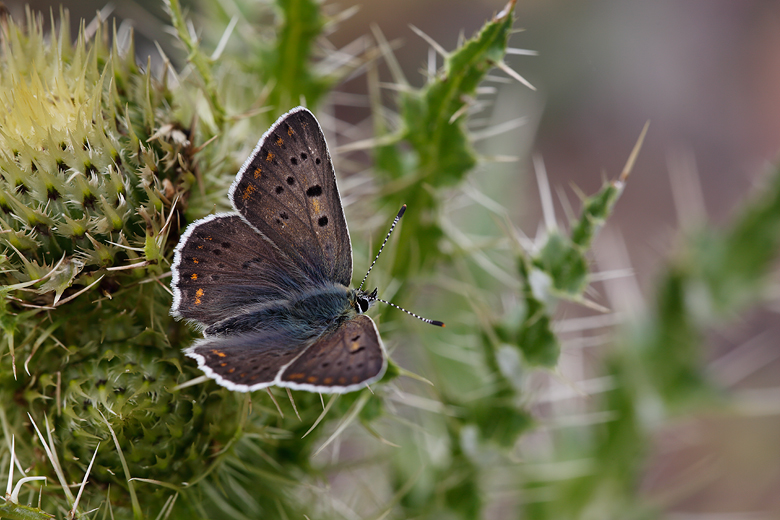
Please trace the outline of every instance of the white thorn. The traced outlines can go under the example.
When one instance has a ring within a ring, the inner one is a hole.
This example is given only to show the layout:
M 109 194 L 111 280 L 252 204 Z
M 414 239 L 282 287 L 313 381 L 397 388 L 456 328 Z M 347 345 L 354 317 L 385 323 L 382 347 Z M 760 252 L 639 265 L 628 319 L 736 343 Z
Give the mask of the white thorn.
M 528 122 L 528 118 L 524 116 L 507 121 L 487 128 L 479 131 L 471 132 L 471 138 L 472 142 L 476 142 L 482 140 L 511 131 L 524 125 Z
M 446 58 L 448 55 L 447 51 L 439 44 L 429 36 L 423 32 L 423 31 L 411 24 L 409 26 L 416 34 L 422 38 L 439 54 L 443 57 Z
M 533 160 L 542 206 L 545 224 L 547 231 L 552 232 L 557 229 L 557 225 L 554 208 L 553 201 L 545 166 L 541 155 L 534 155 Z
M 86 471 L 85 475 L 78 492 L 72 508 L 69 514 L 69 518 L 73 519 L 75 517 L 77 506 L 87 481 L 92 467 L 95 459 L 98 452 L 100 443 L 98 442 L 97 446 L 90 463 Z
M 521 75 L 512 69 L 505 63 L 505 62 L 501 61 L 496 63 L 496 66 L 506 73 L 508 75 L 527 87 L 535 92 L 537 89 Z
M 224 32 L 216 48 L 212 54 L 211 57 L 212 60 L 218 60 L 223 52 L 234 29 L 238 21 L 239 17 L 234 15 Z
M 25 477 L 19 480 L 16 485 L 10 497 L 10 501 L 14 503 L 18 503 L 18 495 L 22 485 L 27 482 L 31 481 L 40 480 L 46 481 L 48 479 L 44 476 L 33 476 L 29 477 Z
M 528 49 L 510 48 L 506 48 L 506 54 L 513 55 L 535 56 L 539 55 L 538 51 Z

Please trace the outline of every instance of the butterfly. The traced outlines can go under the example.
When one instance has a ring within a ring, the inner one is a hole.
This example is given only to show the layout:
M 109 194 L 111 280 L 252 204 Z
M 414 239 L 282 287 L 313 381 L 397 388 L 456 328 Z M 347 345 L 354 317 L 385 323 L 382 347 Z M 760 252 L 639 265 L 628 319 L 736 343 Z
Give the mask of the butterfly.
M 262 137 L 237 174 L 228 194 L 236 213 L 220 213 L 195 221 L 186 228 L 175 250 L 172 272 L 173 302 L 170 313 L 178 319 L 186 319 L 202 329 L 204 336 L 184 351 L 208 377 L 231 390 L 249 392 L 273 385 L 321 393 L 342 393 L 358 390 L 382 378 L 387 367 L 387 355 L 374 321 L 364 314 L 378 299 L 376 289 L 370 292 L 350 287 L 352 275 L 352 248 L 331 158 L 320 124 L 309 110 L 299 106 L 282 115 Z M 391 226 L 391 232 L 406 209 L 404 205 Z M 413 315 L 429 323 L 443 327 L 440 322 Z

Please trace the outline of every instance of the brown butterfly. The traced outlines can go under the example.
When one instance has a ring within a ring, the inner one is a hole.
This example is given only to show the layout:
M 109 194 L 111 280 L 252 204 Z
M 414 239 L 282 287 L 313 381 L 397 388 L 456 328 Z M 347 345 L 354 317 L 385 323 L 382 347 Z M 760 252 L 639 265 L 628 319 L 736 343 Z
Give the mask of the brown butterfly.
M 368 273 L 358 288 L 349 288 L 352 276 L 352 248 L 334 170 L 323 132 L 313 114 L 301 106 L 283 115 L 266 132 L 239 171 L 228 195 L 237 213 L 216 214 L 194 222 L 186 229 L 176 248 L 172 270 L 174 299 L 170 314 L 193 322 L 203 330 L 204 337 L 185 351 L 209 377 L 233 391 L 251 391 L 274 385 L 316 392 L 339 393 L 354 391 L 380 379 L 386 370 L 387 357 L 375 323 L 364 313 L 378 300 L 376 288 L 371 293 L 362 289 Z M 396 217 L 382 247 L 406 209 L 404 205 Z M 411 314 L 428 323 L 443 327 L 443 323 Z

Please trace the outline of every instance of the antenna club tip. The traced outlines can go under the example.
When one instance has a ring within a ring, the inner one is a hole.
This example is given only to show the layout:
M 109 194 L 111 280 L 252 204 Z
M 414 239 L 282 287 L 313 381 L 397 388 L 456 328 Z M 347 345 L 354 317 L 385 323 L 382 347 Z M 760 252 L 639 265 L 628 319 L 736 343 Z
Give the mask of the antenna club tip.
M 445 326 L 444 322 L 433 320 L 432 319 L 431 324 L 437 326 L 444 328 Z
M 401 218 L 405 212 L 407 206 L 408 205 L 404 204 L 399 211 L 397 215 L 397 218 Z

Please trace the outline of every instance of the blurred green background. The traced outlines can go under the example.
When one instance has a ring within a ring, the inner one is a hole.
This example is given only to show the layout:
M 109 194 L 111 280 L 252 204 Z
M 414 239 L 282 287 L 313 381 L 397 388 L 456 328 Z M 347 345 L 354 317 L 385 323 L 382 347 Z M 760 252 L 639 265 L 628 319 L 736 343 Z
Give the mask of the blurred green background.
M 557 195 L 561 190 L 577 209 L 578 203 L 572 184 L 590 195 L 600 187 L 604 173 L 611 179 L 618 175 L 646 120 L 652 124 L 626 190 L 594 248 L 593 271 L 624 275 L 595 283 L 596 300 L 616 311 L 600 321 L 576 321 L 599 314 L 580 307 L 564 305 L 555 316 L 564 347 L 556 373 L 535 373 L 526 386 L 535 389 L 530 408 L 543 427 L 523 437 L 514 453 L 520 461 L 539 464 L 539 473 L 559 472 L 561 480 L 576 472 L 576 464 L 551 466 L 540 461 L 558 459 L 551 432 L 569 422 L 598 420 L 587 416 L 589 399 L 577 391 L 600 386 L 599 362 L 614 345 L 602 338 L 617 324 L 641 318 L 655 294 L 654 285 L 666 260 L 687 233 L 702 222 L 727 223 L 742 200 L 762 189 L 761 182 L 780 149 L 780 3 L 773 1 L 694 0 L 689 2 L 622 0 L 576 2 L 523 0 L 517 5 L 515 27 L 525 29 L 510 39 L 510 47 L 535 50 L 539 56 L 509 55 L 505 61 L 537 87 L 536 93 L 514 82 L 484 84 L 497 90 L 486 93 L 493 103 L 478 115 L 486 129 L 525 117 L 523 125 L 500 134 L 485 132 L 477 147 L 484 155 L 517 155 L 519 162 L 478 168 L 466 182 L 507 209 L 512 222 L 532 238 L 544 223 L 531 156 L 536 153 L 544 160 L 560 222 L 565 210 Z M 664 518 L 687 519 L 777 518 L 780 513 L 780 333 L 777 276 L 773 276 L 764 305 L 707 330 L 704 357 L 707 375 L 732 393 L 731 407 L 680 414 L 653 427 L 636 499 L 656 506 Z M 469 37 L 504 3 L 500 1 L 450 0 L 327 2 L 335 11 L 359 5 L 360 10 L 327 38 L 339 48 L 371 32 L 374 23 L 396 47 L 396 56 L 410 84 L 421 86 L 429 58 L 429 45 L 408 27 L 412 23 L 448 50 L 455 48 L 460 30 Z M 326 111 L 345 124 L 324 122 L 333 148 L 371 135 L 365 76 L 358 76 L 338 86 L 326 103 Z M 109 15 L 132 24 L 138 37 L 137 55 L 159 57 L 154 41 L 181 64 L 185 57 L 168 31 L 169 20 L 157 1 L 117 2 Z M 349 178 L 366 165 L 366 158 L 340 159 L 337 165 L 351 231 L 366 237 L 382 222 L 360 222 L 359 186 L 351 193 Z M 495 224 L 470 206 L 462 192 L 454 193 L 448 210 L 454 224 L 465 233 L 480 234 Z M 513 518 L 517 501 L 529 499 L 501 486 L 498 474 L 497 491 L 486 518 Z M 459 316 L 441 316 L 447 307 L 422 294 L 412 309 L 431 318 L 458 322 Z M 62 2 L 71 11 L 72 24 L 106 7 L 103 1 Z M 425 367 L 410 366 L 417 358 L 400 344 L 392 354 L 399 364 L 426 376 Z M 349 496 L 354 477 L 343 483 L 338 475 L 329 482 L 337 496 Z M 23 3 L 4 2 L 16 19 L 22 19 Z M 355 258 L 356 274 L 368 263 L 369 250 Z M 648 424 L 658 420 L 651 405 L 640 412 Z M 424 331 L 433 352 L 447 347 Z M 49 2 L 29 2 L 34 9 L 48 11 Z M 392 80 L 385 66 L 381 65 L 382 80 Z

